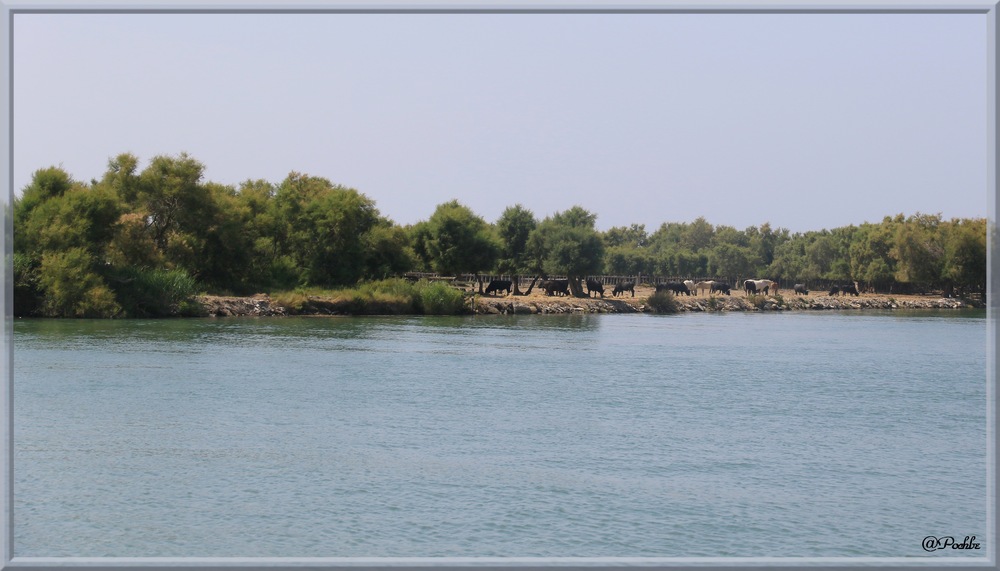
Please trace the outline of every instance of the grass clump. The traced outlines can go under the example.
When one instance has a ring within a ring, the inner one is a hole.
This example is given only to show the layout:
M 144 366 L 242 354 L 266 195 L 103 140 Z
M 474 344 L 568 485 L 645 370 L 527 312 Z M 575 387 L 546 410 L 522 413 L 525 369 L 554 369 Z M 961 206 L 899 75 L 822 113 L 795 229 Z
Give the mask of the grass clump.
M 278 307 L 283 307 L 292 314 L 301 313 L 305 308 L 309 299 L 309 294 L 302 290 L 295 290 L 293 291 L 284 291 L 275 293 L 270 296 L 272 304 Z
M 127 267 L 116 270 L 109 280 L 115 292 L 115 297 L 127 317 L 151 318 L 166 317 L 181 315 L 192 315 L 197 313 L 197 305 L 192 299 L 199 289 L 195 279 L 182 270 L 147 269 L 143 268 Z
M 419 286 L 419 296 L 421 313 L 428 315 L 455 315 L 465 312 L 465 297 L 462 291 L 441 282 L 425 282 Z
M 713 295 L 710 295 L 706 304 L 706 307 L 711 311 L 716 311 L 720 309 L 722 304 L 718 297 Z
M 667 314 L 680 312 L 679 305 L 673 293 L 669 291 L 661 291 L 651 294 L 645 304 L 654 312 Z
M 307 289 L 303 288 L 288 292 L 279 292 L 272 295 L 272 302 L 293 314 L 316 312 L 355 315 L 452 315 L 466 312 L 463 292 L 445 283 L 422 280 L 414 282 L 399 278 L 387 279 L 360 283 L 353 287 L 330 290 Z

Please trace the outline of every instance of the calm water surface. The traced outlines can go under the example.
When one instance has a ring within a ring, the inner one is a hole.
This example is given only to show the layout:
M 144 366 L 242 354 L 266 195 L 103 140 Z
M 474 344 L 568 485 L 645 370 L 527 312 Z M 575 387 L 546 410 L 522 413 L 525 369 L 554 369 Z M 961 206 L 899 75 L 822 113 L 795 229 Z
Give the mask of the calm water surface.
M 18 321 L 15 325 L 15 556 L 649 556 L 982 556 L 986 553 L 925 552 L 920 545 L 926 535 L 987 538 L 986 314 L 952 312 L 536 316 L 437 318 L 296 318 L 145 321 Z

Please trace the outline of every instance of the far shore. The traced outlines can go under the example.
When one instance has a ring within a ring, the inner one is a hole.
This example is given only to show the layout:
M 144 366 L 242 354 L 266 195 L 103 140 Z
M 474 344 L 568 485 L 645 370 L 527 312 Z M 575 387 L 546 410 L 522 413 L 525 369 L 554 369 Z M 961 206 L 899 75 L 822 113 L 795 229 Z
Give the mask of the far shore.
M 797 295 L 791 290 L 781 290 L 775 295 L 746 296 L 742 291 L 733 291 L 732 295 L 675 296 L 679 312 L 809 311 L 826 310 L 964 309 L 985 307 L 981 303 L 935 295 L 868 294 L 831 296 L 826 292 L 811 292 L 807 295 Z M 635 313 L 652 312 L 645 302 L 654 291 L 652 287 L 638 286 L 633 298 L 629 292 L 614 298 L 608 290 L 603 297 L 580 298 L 569 296 L 549 296 L 536 288 L 530 295 L 484 295 L 468 291 L 467 307 L 470 314 L 483 315 L 498 314 Z M 352 315 L 346 304 L 335 298 L 311 295 L 305 306 L 296 311 L 273 302 L 266 293 L 249 297 L 199 296 L 196 300 L 204 310 L 204 316 L 220 316 Z

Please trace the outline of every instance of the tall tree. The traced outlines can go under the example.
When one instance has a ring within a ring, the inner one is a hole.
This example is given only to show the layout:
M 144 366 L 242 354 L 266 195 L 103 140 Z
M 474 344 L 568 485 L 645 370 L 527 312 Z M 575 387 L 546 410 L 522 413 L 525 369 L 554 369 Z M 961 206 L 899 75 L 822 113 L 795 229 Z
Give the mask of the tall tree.
M 537 221 L 532 212 L 521 205 L 517 204 L 505 209 L 495 224 L 496 232 L 500 242 L 500 247 L 497 268 L 500 273 L 508 273 L 514 275 L 514 295 L 521 295 L 517 277 L 522 273 L 530 270 L 530 258 L 527 252 L 527 245 L 530 234 L 537 226 Z
M 648 245 L 649 236 L 645 229 L 645 224 L 633 224 L 627 227 L 623 226 L 613 227 L 604 233 L 603 238 L 607 247 L 623 247 L 642 248 Z
M 367 234 L 377 227 L 381 219 L 373 201 L 356 190 L 332 184 L 329 180 L 293 172 L 278 187 L 275 197 L 277 213 L 280 220 L 278 238 L 280 247 L 292 257 L 301 271 L 302 283 L 322 286 L 352 284 L 364 276 L 367 259 L 365 248 Z
M 693 252 L 697 252 L 709 248 L 713 238 L 715 230 L 711 224 L 707 222 L 704 217 L 698 217 L 695 221 L 686 226 L 681 239 L 681 245 Z
M 435 211 L 425 224 L 420 226 L 416 236 L 420 242 L 419 251 L 425 254 L 433 270 L 446 275 L 454 275 L 465 272 L 478 274 L 495 266 L 500 250 L 500 244 L 487 223 L 470 209 L 455 200 L 437 206 Z
M 918 213 L 909 217 L 896 227 L 894 243 L 891 254 L 896 261 L 896 280 L 929 286 L 934 286 L 941 283 L 945 247 L 941 227 L 942 221 L 940 215 L 928 215 Z
M 886 217 L 881 224 L 866 223 L 859 226 L 856 234 L 849 247 L 851 273 L 854 278 L 873 287 L 878 291 L 884 291 L 890 288 L 896 271 L 895 261 L 890 254 L 894 243 L 895 224 L 892 218 Z
M 529 239 L 528 248 L 535 260 L 535 265 L 546 274 L 563 274 L 567 276 L 572 294 L 578 297 L 586 297 L 580 282 L 583 277 L 601 272 L 604 258 L 604 245 L 602 237 L 595 229 L 596 215 L 589 212 L 578 206 L 545 218 L 532 233 Z
M 985 219 L 973 219 L 969 220 L 952 220 L 948 226 L 943 263 L 942 274 L 947 286 L 958 288 L 962 294 L 969 290 L 984 293 L 986 289 L 987 259 L 987 227 Z

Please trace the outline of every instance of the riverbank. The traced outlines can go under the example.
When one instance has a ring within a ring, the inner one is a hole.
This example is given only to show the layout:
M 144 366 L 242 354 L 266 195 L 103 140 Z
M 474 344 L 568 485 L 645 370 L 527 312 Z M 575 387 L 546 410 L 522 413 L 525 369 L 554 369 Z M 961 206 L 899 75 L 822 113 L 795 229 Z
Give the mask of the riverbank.
M 856 310 L 933 309 L 961 309 L 984 306 L 964 300 L 934 296 L 865 294 L 858 296 L 830 296 L 825 292 L 818 292 L 803 296 L 789 291 L 776 295 L 747 296 L 739 292 L 729 296 L 679 296 L 675 298 L 679 312 Z M 537 291 L 528 296 L 488 296 L 469 293 L 465 304 L 469 313 L 482 315 L 497 314 L 543 314 L 594 313 L 617 314 L 651 312 L 645 301 L 653 292 L 652 288 L 638 287 L 635 297 L 578 298 L 563 296 L 548 296 Z M 356 315 L 355 307 L 350 301 L 321 296 L 308 296 L 305 302 L 294 308 L 278 304 L 265 293 L 249 297 L 201 296 L 195 298 L 205 316 L 253 316 L 257 317 L 299 315 Z M 368 314 L 395 313 L 372 311 Z

